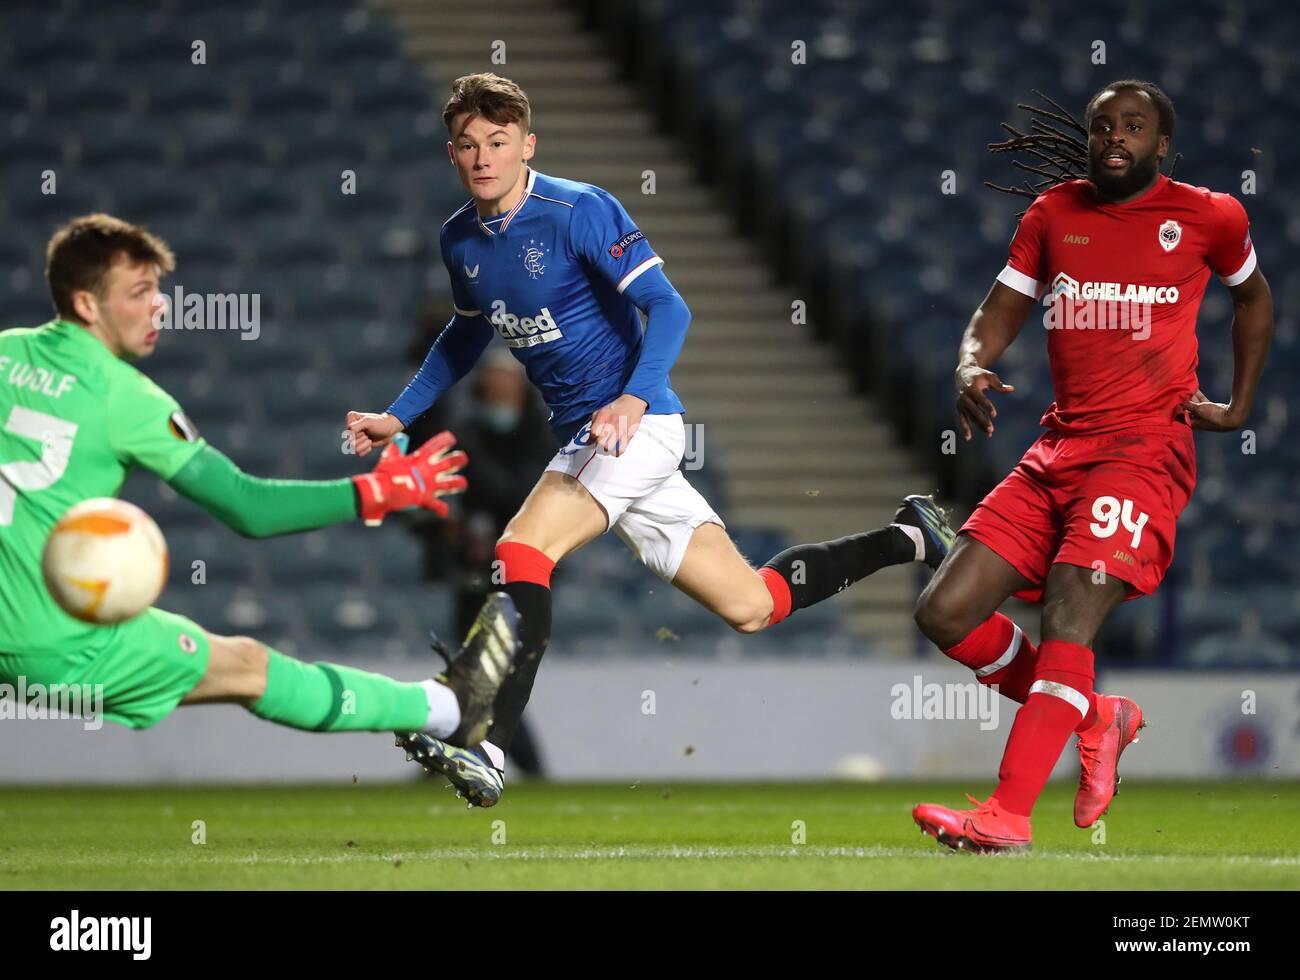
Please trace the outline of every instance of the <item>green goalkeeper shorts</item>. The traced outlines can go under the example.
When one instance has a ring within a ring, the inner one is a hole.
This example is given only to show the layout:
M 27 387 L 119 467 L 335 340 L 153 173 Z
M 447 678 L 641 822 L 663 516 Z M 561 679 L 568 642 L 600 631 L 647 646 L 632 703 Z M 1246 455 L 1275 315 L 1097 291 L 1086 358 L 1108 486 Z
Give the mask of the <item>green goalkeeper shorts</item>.
M 185 617 L 153 607 L 133 619 L 110 626 L 96 627 L 88 632 L 86 647 L 67 653 L 0 653 L 0 682 L 17 686 L 20 676 L 29 688 L 32 684 L 102 685 L 102 718 L 137 730 L 150 727 L 167 716 L 206 674 L 210 649 L 204 629 Z

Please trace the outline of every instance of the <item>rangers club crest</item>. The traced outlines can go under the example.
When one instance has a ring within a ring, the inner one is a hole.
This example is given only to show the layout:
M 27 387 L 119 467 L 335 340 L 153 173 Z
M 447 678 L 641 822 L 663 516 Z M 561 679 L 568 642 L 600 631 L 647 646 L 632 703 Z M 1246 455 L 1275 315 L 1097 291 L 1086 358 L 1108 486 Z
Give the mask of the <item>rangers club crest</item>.
M 545 267 L 543 263 L 543 258 L 547 253 L 541 243 L 531 239 L 527 246 L 522 249 L 519 255 L 530 279 L 536 279 L 543 275 Z
M 1161 225 L 1158 231 L 1160 244 L 1164 251 L 1168 252 L 1175 248 L 1180 240 L 1181 236 L 1181 228 L 1177 222 L 1173 220 L 1168 220 Z

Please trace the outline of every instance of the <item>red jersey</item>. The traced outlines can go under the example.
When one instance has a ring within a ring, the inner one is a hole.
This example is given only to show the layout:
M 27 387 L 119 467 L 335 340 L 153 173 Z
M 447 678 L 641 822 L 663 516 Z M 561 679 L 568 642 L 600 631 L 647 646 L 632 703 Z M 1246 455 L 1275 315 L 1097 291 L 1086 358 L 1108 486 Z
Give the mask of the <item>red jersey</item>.
M 1179 404 L 1198 389 L 1196 319 L 1211 271 L 1230 287 L 1247 279 L 1257 266 L 1245 210 L 1233 196 L 1175 181 L 1161 174 L 1153 188 L 1136 200 L 1120 204 L 1099 204 L 1091 183 L 1083 179 L 1060 184 L 1042 193 L 1027 210 L 1011 243 L 1008 263 L 997 280 L 1027 296 L 1043 297 L 1055 401 L 1041 419 L 1043 426 L 1068 434 L 1099 433 L 1138 425 L 1173 421 Z

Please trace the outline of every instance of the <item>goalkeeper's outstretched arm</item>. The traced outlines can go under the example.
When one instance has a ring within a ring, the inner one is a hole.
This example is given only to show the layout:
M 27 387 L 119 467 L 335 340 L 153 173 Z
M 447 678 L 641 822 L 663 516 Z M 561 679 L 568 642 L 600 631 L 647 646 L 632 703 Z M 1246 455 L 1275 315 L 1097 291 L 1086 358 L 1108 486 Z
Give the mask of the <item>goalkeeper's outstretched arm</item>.
M 327 481 L 312 481 L 256 478 L 244 472 L 224 454 L 207 444 L 167 482 L 179 493 L 244 537 L 262 538 L 305 531 L 361 518 L 369 525 L 379 524 L 387 513 L 412 507 L 422 507 L 445 517 L 449 509 L 441 497 L 466 489 L 465 477 L 456 475 L 468 460 L 464 452 L 451 452 L 455 439 L 451 432 L 442 432 L 408 457 L 401 454 L 396 445 L 387 448 L 373 471 L 353 477 Z

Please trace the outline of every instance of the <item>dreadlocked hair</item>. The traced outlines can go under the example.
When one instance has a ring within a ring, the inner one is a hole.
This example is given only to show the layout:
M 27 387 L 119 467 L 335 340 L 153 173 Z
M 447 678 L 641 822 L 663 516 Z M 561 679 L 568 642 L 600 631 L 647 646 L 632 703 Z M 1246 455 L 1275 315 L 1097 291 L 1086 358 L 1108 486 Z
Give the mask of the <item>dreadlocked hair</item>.
M 1087 128 L 1075 116 L 1053 99 L 1036 90 L 1030 90 L 1045 105 L 1016 104 L 1018 108 L 1031 114 L 1030 133 L 1021 132 L 1006 122 L 999 124 L 1011 137 L 1003 141 L 987 144 L 991 153 L 1028 154 L 1039 163 L 1029 163 L 1016 159 L 1011 161 L 1013 167 L 1034 175 L 1037 179 L 1025 178 L 1019 186 L 1005 186 L 984 180 L 984 185 L 999 192 L 1034 199 L 1050 187 L 1069 181 L 1087 178 L 1088 163 Z M 1168 175 L 1172 179 L 1181 158 L 1181 153 L 1175 156 Z

